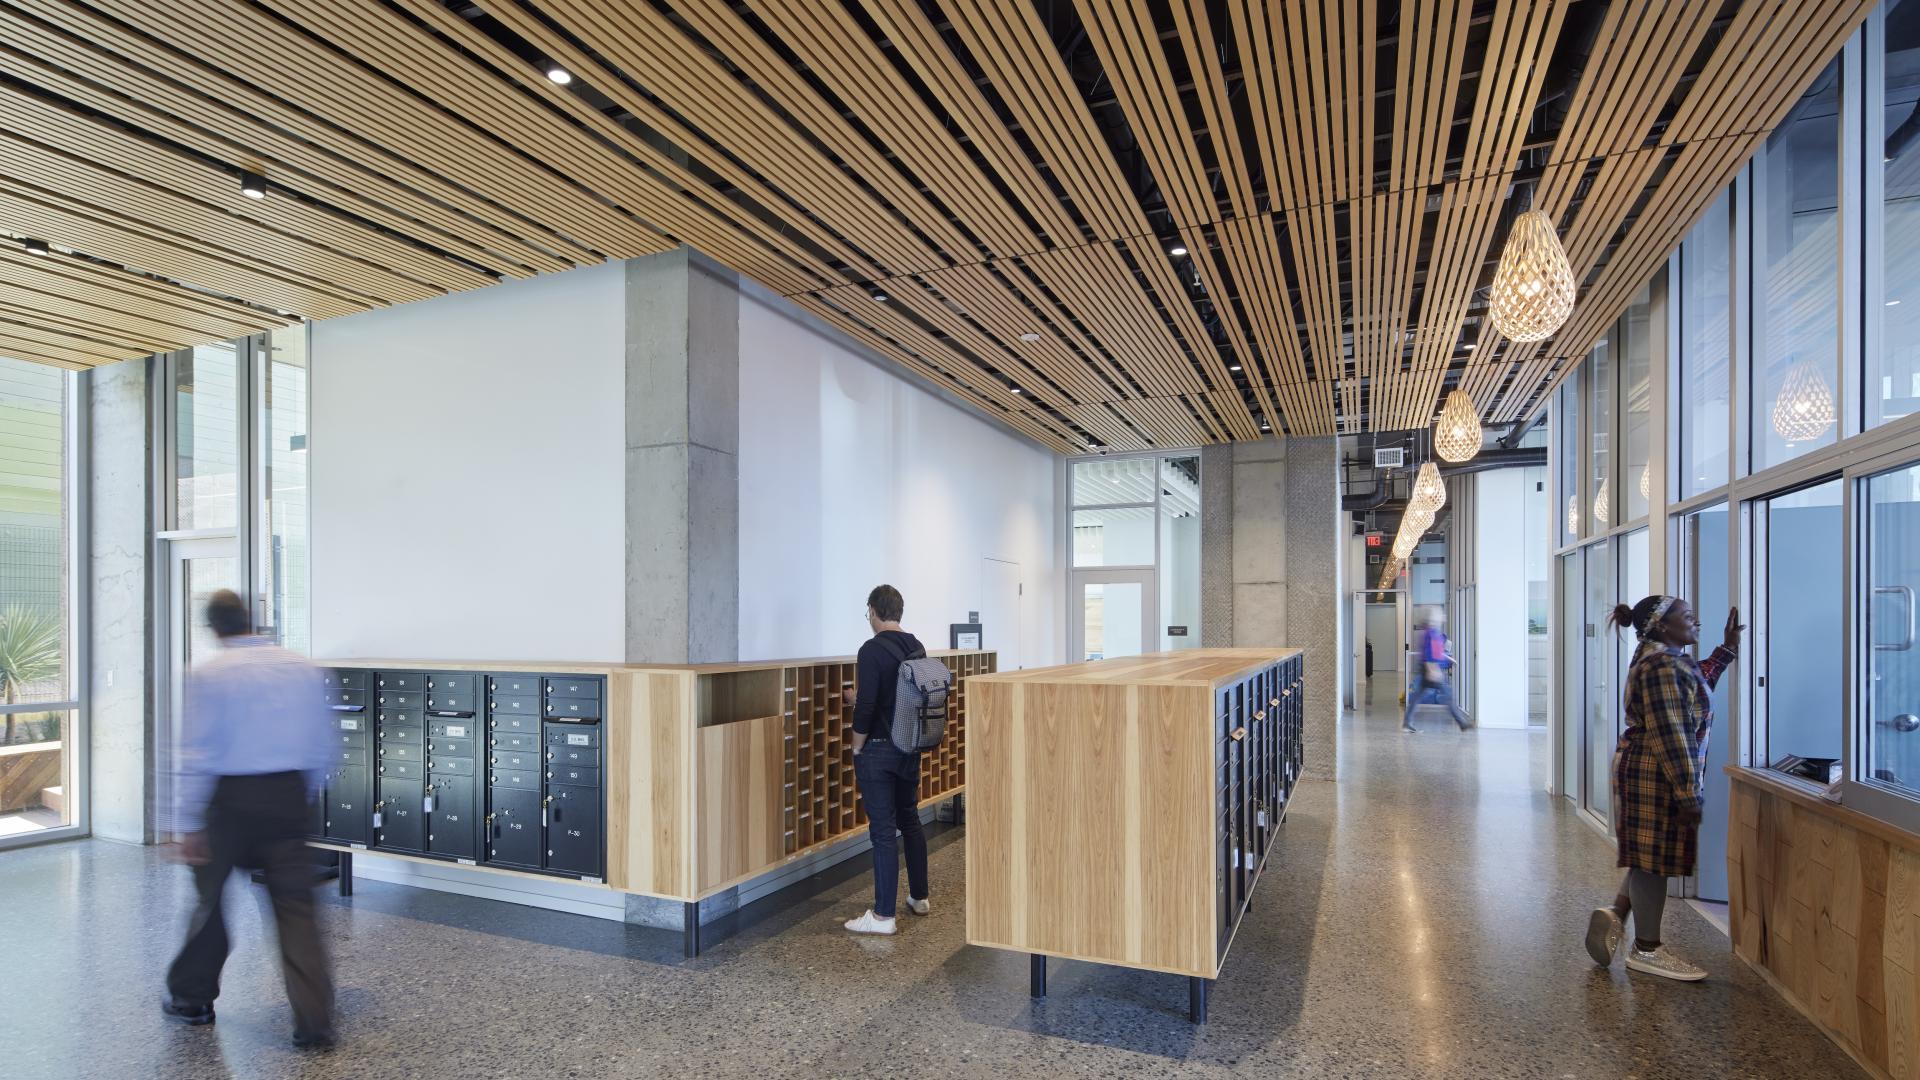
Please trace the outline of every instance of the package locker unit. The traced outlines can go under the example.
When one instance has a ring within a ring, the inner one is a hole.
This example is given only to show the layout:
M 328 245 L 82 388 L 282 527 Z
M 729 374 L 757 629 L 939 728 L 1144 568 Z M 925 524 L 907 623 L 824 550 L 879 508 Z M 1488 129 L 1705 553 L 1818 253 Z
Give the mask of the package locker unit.
M 332 666 L 323 670 L 327 701 L 340 742 L 340 758 L 327 777 L 315 839 L 352 848 L 601 881 L 604 873 L 599 758 L 605 677 Z M 350 889 L 350 871 L 341 880 Z
M 542 671 L 538 664 L 476 661 L 335 660 L 322 669 L 340 755 L 329 774 L 314 829 L 315 841 L 336 850 L 465 863 L 507 872 L 557 875 L 683 903 L 687 952 L 700 951 L 699 901 L 863 833 L 867 823 L 852 773 L 851 707 L 843 698 L 855 679 L 854 657 L 703 665 L 567 665 L 564 671 Z M 995 653 L 978 650 L 934 651 L 957 675 L 946 741 L 922 757 L 922 807 L 960 795 L 966 786 L 968 679 L 995 670 Z M 351 863 L 345 862 L 340 887 L 351 889 Z
M 1188 977 L 1190 1016 L 1204 1022 L 1209 988 L 1218 975 L 1270 853 L 1303 763 L 1304 673 L 1301 652 L 1291 649 L 1198 649 L 976 677 L 970 683 L 967 934 L 969 943 L 1031 954 L 1030 993 L 1043 997 L 1048 956 L 1181 974 Z

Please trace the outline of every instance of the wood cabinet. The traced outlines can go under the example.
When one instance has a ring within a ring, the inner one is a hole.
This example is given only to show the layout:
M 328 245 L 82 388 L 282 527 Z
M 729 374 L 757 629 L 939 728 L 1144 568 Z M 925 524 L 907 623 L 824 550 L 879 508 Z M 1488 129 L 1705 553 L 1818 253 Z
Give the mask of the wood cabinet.
M 967 931 L 969 943 L 1033 954 L 1033 992 L 1044 994 L 1045 957 L 1059 957 L 1187 975 L 1195 1019 L 1204 1019 L 1206 991 L 1222 964 L 1278 835 L 1302 762 L 1302 653 L 1293 649 L 1202 649 L 974 677 L 969 682 L 967 868 Z
M 427 671 L 521 680 L 521 672 L 563 670 L 579 678 L 574 688 L 527 676 L 526 687 L 503 686 L 486 714 L 535 747 L 544 773 L 570 765 L 592 782 L 562 774 L 547 776 L 549 802 L 565 797 L 579 826 L 561 830 L 561 844 L 531 845 L 517 860 L 509 850 L 485 861 L 501 868 L 555 870 L 589 878 L 597 876 L 603 837 L 605 887 L 686 903 L 689 953 L 699 950 L 697 902 L 864 832 L 866 819 L 855 785 L 851 749 L 851 709 L 842 696 L 856 678 L 854 657 L 698 665 L 601 665 L 360 659 L 328 661 L 330 696 L 363 693 L 366 673 Z M 971 679 L 994 671 L 995 653 L 981 650 L 932 650 L 957 676 L 944 745 L 922 755 L 922 806 L 952 798 L 966 787 Z M 591 761 L 558 761 L 543 729 L 578 723 L 582 709 L 599 714 L 591 742 Z M 366 839 L 327 832 L 337 847 L 364 848 Z M 534 782 L 530 815 L 542 808 L 540 784 Z M 497 813 L 503 786 L 490 803 Z

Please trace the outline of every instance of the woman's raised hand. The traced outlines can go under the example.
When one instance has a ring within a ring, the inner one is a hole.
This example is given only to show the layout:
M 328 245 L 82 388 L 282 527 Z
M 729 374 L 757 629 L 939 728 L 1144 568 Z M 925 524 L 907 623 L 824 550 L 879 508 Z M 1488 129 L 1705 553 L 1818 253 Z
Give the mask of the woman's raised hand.
M 1723 645 L 1728 648 L 1737 652 L 1745 625 L 1739 621 L 1739 608 L 1735 606 L 1730 608 L 1726 623 L 1723 632 Z

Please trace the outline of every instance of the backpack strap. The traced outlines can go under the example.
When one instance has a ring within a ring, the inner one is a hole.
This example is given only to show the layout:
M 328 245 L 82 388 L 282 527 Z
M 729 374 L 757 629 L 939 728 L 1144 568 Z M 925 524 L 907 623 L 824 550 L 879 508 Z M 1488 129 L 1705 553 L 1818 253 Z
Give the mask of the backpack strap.
M 923 646 L 917 649 L 911 654 L 891 640 L 877 634 L 874 640 L 882 644 L 892 654 L 900 664 L 910 660 L 925 658 L 926 654 Z

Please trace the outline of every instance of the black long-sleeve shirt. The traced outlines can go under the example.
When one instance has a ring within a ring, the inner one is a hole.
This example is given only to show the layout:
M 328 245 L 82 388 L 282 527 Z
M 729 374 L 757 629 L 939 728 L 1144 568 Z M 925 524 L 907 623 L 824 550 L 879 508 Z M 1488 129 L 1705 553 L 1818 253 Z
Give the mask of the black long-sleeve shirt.
M 857 655 L 856 703 L 854 708 L 853 729 L 857 734 L 873 736 L 877 717 L 880 724 L 879 737 L 886 737 L 893 711 L 899 668 L 903 657 L 911 657 L 923 651 L 921 643 L 912 634 L 902 631 L 883 631 L 861 646 Z

